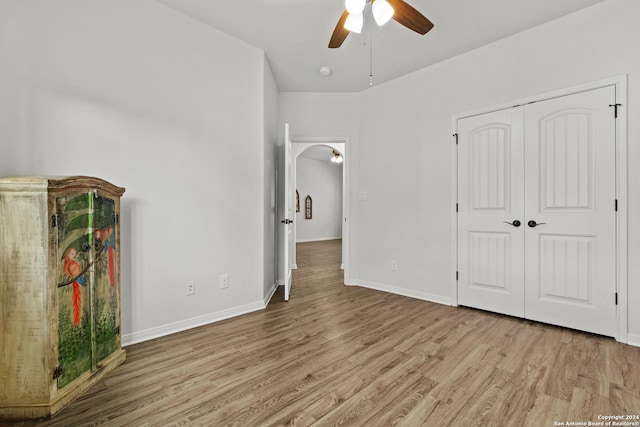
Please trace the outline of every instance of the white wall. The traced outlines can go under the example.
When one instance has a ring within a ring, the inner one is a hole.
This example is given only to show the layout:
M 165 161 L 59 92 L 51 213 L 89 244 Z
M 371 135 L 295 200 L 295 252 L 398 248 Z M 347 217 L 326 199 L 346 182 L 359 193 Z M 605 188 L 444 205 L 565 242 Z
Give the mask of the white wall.
M 632 308 L 640 306 L 640 264 L 632 262 L 640 256 L 640 170 L 632 166 L 640 163 L 640 124 L 636 100 L 640 99 L 640 56 L 638 52 L 640 3 L 635 0 L 609 0 L 602 3 L 393 81 L 362 92 L 359 97 L 358 169 L 355 173 L 359 191 L 368 191 L 368 200 L 356 202 L 359 208 L 353 240 L 359 249 L 351 253 L 355 282 L 443 302 L 450 302 L 452 273 L 452 211 L 454 202 L 451 195 L 451 119 L 453 115 L 538 94 L 628 73 L 629 77 L 628 133 L 629 139 L 629 329 L 631 339 L 640 344 L 640 312 Z M 391 259 L 398 259 L 398 272 L 390 271 Z M 402 221 L 389 221 L 400 214 Z
M 279 120 L 281 124 L 289 123 L 293 140 L 297 137 L 350 137 L 352 143 L 358 132 L 358 119 L 357 110 L 359 95 L 355 93 L 319 93 L 297 92 L 280 92 L 279 97 Z
M 296 186 L 300 196 L 300 212 L 296 212 L 296 242 L 304 242 L 337 239 L 342 238 L 342 166 L 330 162 L 306 158 L 299 156 L 296 161 Z M 305 201 L 308 194 L 312 199 L 312 219 L 305 219 Z M 331 149 L 327 148 L 327 157 L 331 157 Z
M 272 183 L 266 183 L 273 157 L 264 143 L 267 137 L 272 145 L 277 95 L 263 52 L 150 0 L 135 1 L 61 0 L 53 2 L 25 0 L 1 3 L 0 85 L 10 89 L 0 97 L 0 153 L 0 175 L 17 174 L 53 175 L 82 174 L 98 176 L 127 188 L 122 203 L 122 321 L 125 342 L 138 341 L 238 313 L 262 308 L 270 274 L 263 264 L 270 261 L 266 215 L 270 208 L 263 205 L 272 192 Z M 230 273 L 230 289 L 220 291 L 218 278 L 221 273 Z M 185 281 L 196 280 L 196 297 L 185 296 Z
M 28 43 L 28 34 L 23 31 L 22 27 L 27 19 L 28 9 L 24 7 L 24 3 L 14 2 L 4 2 L 0 7 L 0 92 L 0 158 L 0 175 L 11 175 L 18 174 L 28 163 L 30 148 L 27 134 L 29 130 L 26 124 L 28 112 L 28 89 L 27 82 L 29 71 L 27 64 L 28 50 L 21 48 Z M 7 144 L 11 144 L 11 149 L 4 149 Z
M 263 263 L 264 267 L 263 294 L 264 303 L 267 304 L 275 289 L 277 280 L 275 271 L 276 251 L 276 232 L 277 228 L 276 209 L 276 174 L 278 131 L 278 89 L 269 63 L 265 57 L 264 66 L 264 176 L 264 232 L 263 236 L 264 242 L 264 258 Z

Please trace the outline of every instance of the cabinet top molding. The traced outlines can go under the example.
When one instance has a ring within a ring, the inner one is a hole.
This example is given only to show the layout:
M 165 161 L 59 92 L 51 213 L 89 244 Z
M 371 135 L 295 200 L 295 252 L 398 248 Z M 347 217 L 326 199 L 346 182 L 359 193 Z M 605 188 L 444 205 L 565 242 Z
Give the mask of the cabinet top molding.
M 85 176 L 16 176 L 0 178 L 0 191 L 25 192 L 61 191 L 65 190 L 93 188 L 99 191 L 107 193 L 111 195 L 120 197 L 125 192 L 125 188 L 114 185 L 100 178 Z

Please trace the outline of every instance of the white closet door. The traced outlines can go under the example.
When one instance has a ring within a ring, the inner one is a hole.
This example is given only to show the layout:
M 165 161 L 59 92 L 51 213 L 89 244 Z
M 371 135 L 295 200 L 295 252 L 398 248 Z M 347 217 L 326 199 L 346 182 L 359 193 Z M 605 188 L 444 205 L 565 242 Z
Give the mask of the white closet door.
M 523 108 L 519 107 L 463 119 L 458 122 L 458 180 L 459 184 L 458 243 L 458 302 L 462 305 L 523 317 L 524 313 L 524 250 L 523 191 L 524 185 L 523 154 Z
M 615 103 L 615 90 L 612 86 L 527 105 L 525 109 L 525 152 L 526 166 L 525 189 L 525 269 L 526 273 L 525 314 L 526 318 L 605 335 L 614 336 L 616 332 L 615 277 L 615 120 L 609 104 Z
M 616 288 L 615 137 L 615 121 L 610 104 L 615 104 L 615 88 L 611 86 L 458 120 L 458 272 L 458 303 L 464 305 L 615 337 L 617 331 L 615 297 Z

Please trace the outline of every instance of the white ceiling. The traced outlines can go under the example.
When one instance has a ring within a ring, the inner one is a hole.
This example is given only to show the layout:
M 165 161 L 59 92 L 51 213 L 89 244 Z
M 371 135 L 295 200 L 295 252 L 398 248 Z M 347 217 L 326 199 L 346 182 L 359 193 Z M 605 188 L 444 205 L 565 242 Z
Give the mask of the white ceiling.
M 435 23 L 435 28 L 422 37 L 392 20 L 383 27 L 371 26 L 361 34 L 350 34 L 340 49 L 329 49 L 327 45 L 337 21 L 344 9 L 344 0 L 155 0 L 165 5 L 265 51 L 280 91 L 337 92 L 355 92 L 368 88 L 370 63 L 373 68 L 374 84 L 379 84 L 454 56 L 605 0 L 405 0 Z M 329 77 L 322 77 L 318 71 L 321 66 L 329 66 L 333 72 Z M 370 62 L 370 44 L 373 58 Z M 374 43 L 368 43 L 371 35 Z

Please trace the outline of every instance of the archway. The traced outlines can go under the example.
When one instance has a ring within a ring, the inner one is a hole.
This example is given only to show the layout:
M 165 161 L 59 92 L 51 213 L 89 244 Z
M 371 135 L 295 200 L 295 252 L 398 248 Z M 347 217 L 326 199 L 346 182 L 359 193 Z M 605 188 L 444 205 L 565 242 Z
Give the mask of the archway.
M 323 149 L 325 153 L 325 161 L 330 164 L 329 161 L 333 151 L 338 152 L 343 159 L 342 168 L 342 210 L 341 215 L 342 261 L 341 266 L 344 271 L 344 283 L 348 285 L 349 279 L 349 231 L 350 227 L 349 216 L 349 156 L 347 152 L 348 148 L 348 138 L 319 138 L 300 138 L 292 139 L 292 156 L 294 160 L 293 165 L 293 175 L 295 181 L 298 177 L 298 160 L 299 156 L 306 152 L 307 154 L 315 152 L 315 156 L 322 156 Z M 294 242 L 297 241 L 297 223 L 294 223 L 293 234 Z M 306 195 L 300 194 L 301 210 L 304 209 L 304 199 Z M 294 246 L 293 260 L 296 259 L 295 244 Z M 294 180 L 294 188 L 297 188 L 296 183 Z M 297 266 L 294 260 L 294 268 Z

